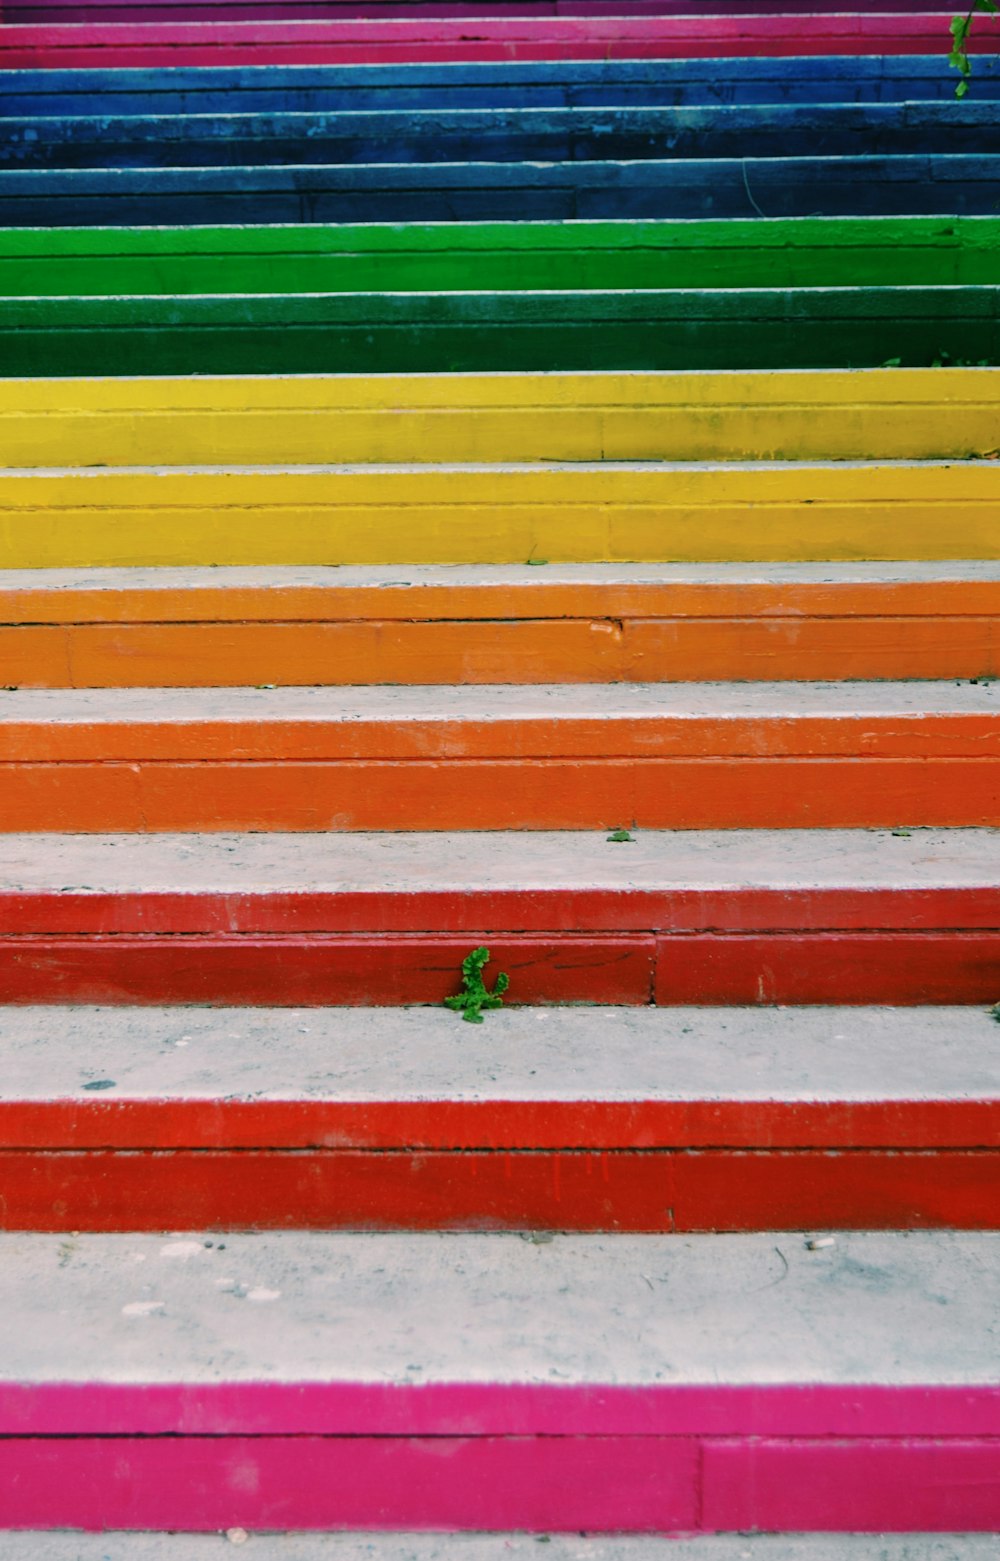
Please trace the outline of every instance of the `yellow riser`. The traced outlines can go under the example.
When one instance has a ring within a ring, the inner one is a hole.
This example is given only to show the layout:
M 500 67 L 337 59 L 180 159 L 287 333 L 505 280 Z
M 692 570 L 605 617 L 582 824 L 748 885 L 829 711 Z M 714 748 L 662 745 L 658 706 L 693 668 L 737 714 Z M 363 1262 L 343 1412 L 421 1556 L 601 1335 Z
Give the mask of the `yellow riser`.
M 0 381 L 0 464 L 7 467 L 208 463 L 513 461 L 536 460 L 942 459 L 986 453 L 1000 447 L 1000 376 L 989 370 L 873 370 L 736 374 L 538 374 L 13 380 Z
M 0 473 L 0 568 L 109 565 L 493 563 L 526 561 L 718 561 L 1000 558 L 1000 462 L 927 465 L 641 466 L 354 468 Z

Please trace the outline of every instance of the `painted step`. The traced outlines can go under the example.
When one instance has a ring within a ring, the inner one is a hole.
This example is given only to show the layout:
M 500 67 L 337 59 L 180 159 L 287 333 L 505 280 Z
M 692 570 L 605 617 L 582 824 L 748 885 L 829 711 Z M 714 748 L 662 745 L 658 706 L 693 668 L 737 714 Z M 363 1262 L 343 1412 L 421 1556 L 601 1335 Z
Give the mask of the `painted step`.
M 885 56 L 684 60 L 584 60 L 389 66 L 231 66 L 107 69 L 92 65 L 81 69 L 4 71 L 0 89 L 7 114 L 207 112 L 453 107 L 683 105 L 714 103 L 852 102 L 954 99 L 955 75 L 943 70 L 939 46 L 926 56 Z M 975 101 L 993 100 L 1000 92 L 1000 62 L 996 56 L 979 56 L 975 64 Z
M 889 370 L 814 373 L 674 374 L 594 374 L 238 377 L 0 380 L 0 456 L 7 467 L 325 463 L 332 457 L 346 463 L 529 462 L 940 459 L 995 455 L 1000 434 L 1000 375 L 989 369 Z
M 382 19 L 405 16 L 414 19 L 449 16 L 477 17 L 564 15 L 692 15 L 691 0 L 380 0 L 155 0 L 79 0 L 72 8 L 62 0 L 17 0 L 5 6 L 5 22 L 18 24 L 35 23 L 211 21 L 267 21 L 348 18 Z M 843 9 L 843 0 L 715 0 L 699 7 L 697 12 L 715 16 L 820 14 Z M 879 12 L 940 12 L 942 0 L 879 0 Z
M 858 14 L 707 16 L 476 17 L 472 30 L 465 19 L 211 22 L 113 23 L 5 26 L 0 37 L 0 69 L 235 65 L 356 64 L 630 58 L 711 58 L 731 56 L 930 55 L 949 43 L 949 11 L 912 15 Z M 996 29 L 988 23 L 971 32 L 969 53 L 996 54 Z
M 992 682 L 659 684 L 255 689 L 0 690 L 0 829 L 19 831 L 601 829 L 623 824 L 655 829 L 938 826 L 1000 826 L 1000 690 Z
M 1000 554 L 996 517 L 1000 493 L 1000 464 L 991 460 L 953 463 L 616 463 L 549 465 L 0 469 L 0 562 L 7 568 L 191 565 L 377 565 L 665 561 L 996 560 Z
M 396 569 L 318 568 L 0 571 L 0 686 L 71 687 L 515 683 L 972 678 L 1000 677 L 1000 563 L 901 565 L 670 566 L 408 567 L 404 582 Z
M 263 224 L 615 219 L 788 218 L 932 215 L 962 216 L 995 215 L 1000 153 L 883 156 L 656 159 L 621 161 L 412 163 L 194 168 L 0 170 L 0 227 L 89 225 Z
M 536 1546 L 544 1537 L 524 1534 L 420 1533 L 277 1533 L 269 1529 L 265 1543 L 274 1561 L 458 1561 L 537 1561 Z M 226 1534 L 197 1535 L 166 1532 L 86 1534 L 86 1532 L 6 1531 L 4 1542 L 10 1561 L 224 1561 L 232 1561 L 232 1542 Z M 871 1561 L 872 1541 L 869 1535 L 828 1533 L 820 1536 L 748 1534 L 670 1538 L 669 1561 Z M 878 1561 L 994 1561 L 994 1538 L 988 1534 L 879 1535 Z M 547 1561 L 664 1561 L 664 1539 L 633 1536 L 596 1537 L 545 1535 Z
M 496 969 L 510 973 L 513 1004 L 992 1004 L 999 998 L 1000 934 L 997 892 L 1000 833 L 983 830 L 805 831 L 783 828 L 775 831 L 641 834 L 630 843 L 610 843 L 606 833 L 497 834 L 0 835 L 0 992 L 7 1003 L 202 1003 L 280 1006 L 439 1004 L 459 989 L 459 965 L 471 948 L 487 943 Z
M 831 1248 L 811 1250 L 803 1236 L 560 1236 L 541 1246 L 518 1235 L 363 1235 L 5 1236 L 0 1244 L 0 1284 L 13 1342 L 3 1362 L 0 1522 L 9 1527 L 253 1528 L 414 1527 L 657 1532 L 757 1529 L 994 1530 L 1000 1518 L 1000 1398 L 994 1366 L 999 1239 L 995 1234 L 841 1234 Z
M 672 107 L 389 109 L 363 112 L 183 113 L 132 115 L 41 115 L 0 118 L 0 167 L 7 169 L 156 169 L 241 167 L 259 165 L 412 164 L 589 160 L 779 158 L 792 151 L 797 158 L 999 153 L 1000 149 L 1000 103 L 988 101 L 913 103 Z
M 435 291 L 464 290 L 473 279 L 481 290 L 531 290 L 740 287 L 993 284 L 1000 237 L 1000 218 L 759 218 L 747 220 L 663 222 L 479 223 L 266 226 L 262 227 L 0 229 L 0 295 L 272 292 Z
M 0 1095 L 0 1174 L 4 1190 L 2 1229 L 41 1231 L 288 1228 L 521 1229 L 668 1231 L 824 1228 L 996 1228 L 1000 1223 L 1000 1030 L 984 1008 L 524 1009 L 492 1013 L 475 1031 L 444 1009 L 250 1009 L 216 1010 L 41 1007 L 3 1011 L 5 1070 Z
M 6 376 L 38 377 L 86 375 L 476 372 L 517 371 L 822 369 L 876 367 L 883 364 L 1000 363 L 1000 287 L 983 287 L 730 290 L 396 293 L 0 298 L 0 360 Z

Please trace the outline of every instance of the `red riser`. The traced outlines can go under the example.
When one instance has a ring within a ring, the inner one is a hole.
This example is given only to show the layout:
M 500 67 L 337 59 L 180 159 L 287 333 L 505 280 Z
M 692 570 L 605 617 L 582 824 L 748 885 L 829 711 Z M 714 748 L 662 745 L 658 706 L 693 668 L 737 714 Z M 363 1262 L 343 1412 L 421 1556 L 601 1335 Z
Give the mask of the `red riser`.
M 980 1099 L 794 1100 L 453 1100 L 449 1099 L 338 1101 L 156 1098 L 133 1099 L 94 1094 L 44 1100 L 6 1100 L 0 1104 L 0 1143 L 4 1150 L 283 1150 L 485 1150 L 496 1155 L 508 1150 L 596 1151 L 678 1149 L 943 1149 L 1000 1147 L 996 1101 Z
M 588 1231 L 670 1232 L 953 1227 L 967 1230 L 1000 1228 L 1000 1151 L 836 1151 L 459 1152 L 261 1151 L 0 1153 L 1 1228 L 13 1231 L 153 1231 L 165 1229 L 542 1229 Z
M 385 1005 L 441 1002 L 458 989 L 458 968 L 473 941 L 490 943 L 495 968 L 508 970 L 512 979 L 510 1001 L 522 1004 L 573 1002 L 616 1004 L 753 1004 L 757 1003 L 956 1004 L 996 1002 L 1000 956 L 1000 931 L 782 934 L 754 937 L 726 934 L 538 937 L 483 933 L 465 936 L 201 937 L 0 937 L 0 1003 L 201 1003 L 274 1006 Z
M 912 15 L 826 15 L 818 17 L 678 17 L 510 19 L 460 20 L 373 22 L 257 22 L 46 25 L 8 26 L 0 37 L 0 68 L 46 68 L 121 66 L 410 62 L 538 59 L 772 57 L 839 55 L 930 55 L 942 52 L 949 40 L 950 11 Z M 969 39 L 970 49 L 989 52 L 996 48 L 996 34 L 986 17 Z

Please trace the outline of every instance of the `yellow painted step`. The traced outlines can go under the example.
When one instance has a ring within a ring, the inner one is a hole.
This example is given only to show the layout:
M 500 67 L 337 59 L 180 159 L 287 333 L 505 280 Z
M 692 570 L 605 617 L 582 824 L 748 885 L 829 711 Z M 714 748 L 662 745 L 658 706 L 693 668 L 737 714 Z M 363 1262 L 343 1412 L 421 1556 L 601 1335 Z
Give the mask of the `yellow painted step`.
M 545 560 L 580 562 L 988 559 L 1000 558 L 1000 462 L 899 463 L 685 465 L 657 464 L 240 468 L 1 471 L 0 476 L 0 568 L 113 565 L 502 563 Z
M 576 460 L 944 459 L 992 452 L 1000 443 L 1000 370 L 940 369 L 730 373 L 635 373 L 58 379 L 0 380 L 0 466 L 47 466 L 233 463 L 241 464 Z

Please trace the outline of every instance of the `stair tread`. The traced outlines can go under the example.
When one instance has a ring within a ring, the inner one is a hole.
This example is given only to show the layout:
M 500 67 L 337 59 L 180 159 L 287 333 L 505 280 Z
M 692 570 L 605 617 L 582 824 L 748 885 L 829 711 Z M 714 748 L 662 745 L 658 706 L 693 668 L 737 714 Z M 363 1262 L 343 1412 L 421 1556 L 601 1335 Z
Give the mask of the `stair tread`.
M 972 1007 L 910 1008 L 687 1008 L 513 1009 L 494 1013 L 476 1030 L 439 1008 L 275 1009 L 106 1008 L 78 1005 L 18 1008 L 3 1021 L 5 1066 L 0 1082 L 0 1102 L 68 1102 L 95 1108 L 123 1101 L 169 1101 L 448 1102 L 731 1101 L 831 1102 L 993 1100 L 998 1096 L 997 1060 L 1000 1029 L 984 1010 Z M 108 1086 L 94 1093 L 95 1078 Z
M 0 689 L 0 724 L 99 725 L 193 724 L 378 723 L 395 730 L 402 724 L 595 721 L 610 725 L 618 721 L 683 722 L 720 721 L 917 720 L 924 715 L 961 718 L 1000 716 L 1000 684 L 985 679 L 889 682 L 825 682 L 538 684 L 304 686 L 261 688 Z
M 885 830 L 783 830 L 643 831 L 630 844 L 610 849 L 604 831 L 537 831 L 527 838 L 515 831 L 344 834 L 260 832 L 130 834 L 0 833 L 0 894 L 99 895 L 149 893 L 305 894 L 595 890 L 630 891 L 724 891 L 838 889 L 934 890 L 995 888 L 1000 854 L 1000 830 L 988 828 L 920 829 L 903 839 Z
M 265 1534 L 250 1534 L 249 1559 L 265 1553 L 276 1561 L 995 1561 L 996 1536 L 979 1533 L 882 1535 L 862 1534 L 741 1534 L 667 1538 L 630 1536 L 590 1537 L 567 1535 L 440 1533 L 276 1533 L 269 1529 Z M 234 1561 L 233 1545 L 242 1542 L 223 1534 L 201 1535 L 141 1532 L 90 1534 L 78 1532 L 11 1531 L 4 1534 L 5 1561 L 225 1561 Z
M 202 1236 L 8 1235 L 0 1237 L 0 1290 L 11 1343 L 0 1364 L 0 1381 L 38 1390 L 93 1383 L 75 1416 L 97 1430 L 103 1412 L 112 1422 L 134 1416 L 149 1384 L 309 1384 L 333 1390 L 327 1429 L 358 1427 L 360 1405 L 335 1389 L 377 1384 L 382 1424 L 393 1417 L 384 1397 L 388 1387 L 419 1389 L 411 1413 L 442 1428 L 442 1407 L 418 1400 L 426 1385 L 491 1387 L 559 1385 L 553 1415 L 566 1427 L 567 1388 L 642 1388 L 818 1385 L 994 1387 L 1000 1235 L 922 1232 L 840 1234 L 832 1246 L 811 1252 L 801 1236 L 559 1236 L 540 1245 L 516 1235 L 296 1233 Z M 306 1388 L 270 1420 L 271 1431 L 302 1426 L 310 1395 Z M 0 1409 L 0 1428 L 29 1432 L 30 1414 L 9 1395 Z M 109 1408 L 98 1389 L 117 1384 L 122 1390 Z M 589 1415 L 607 1423 L 608 1408 L 595 1405 Z M 742 1410 L 743 1425 L 756 1414 L 752 1400 Z
M 688 584 L 730 587 L 756 584 L 801 586 L 905 584 L 912 582 L 927 588 L 946 583 L 1000 583 L 1000 559 L 879 562 L 582 563 L 554 561 L 543 568 L 524 564 L 443 564 L 307 566 L 180 566 L 0 569 L 0 592 L 58 596 L 66 592 L 102 593 L 134 590 L 162 594 L 179 590 L 200 591 L 321 589 L 339 591 L 433 588 L 488 591 L 496 587 L 528 587 L 539 596 L 561 585 L 607 587 L 669 587 Z M 961 611 L 960 601 L 949 602 L 950 610 Z

